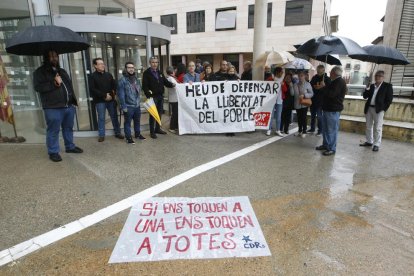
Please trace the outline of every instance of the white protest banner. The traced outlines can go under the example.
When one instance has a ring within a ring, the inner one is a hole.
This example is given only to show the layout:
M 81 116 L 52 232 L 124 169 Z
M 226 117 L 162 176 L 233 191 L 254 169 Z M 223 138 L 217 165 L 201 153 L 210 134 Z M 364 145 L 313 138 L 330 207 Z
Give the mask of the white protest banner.
M 256 129 L 268 129 L 270 124 L 271 112 L 276 102 L 277 92 L 280 91 L 278 82 L 262 81 L 229 81 L 225 82 L 210 82 L 187 84 L 177 84 L 179 116 L 179 134 L 214 133 L 244 132 L 253 131 Z
M 179 198 L 152 198 L 140 203 L 132 208 L 108 263 L 136 262 L 181 259 L 220 258 L 270 256 L 271 254 L 248 198 L 249 197 L 219 197 Z

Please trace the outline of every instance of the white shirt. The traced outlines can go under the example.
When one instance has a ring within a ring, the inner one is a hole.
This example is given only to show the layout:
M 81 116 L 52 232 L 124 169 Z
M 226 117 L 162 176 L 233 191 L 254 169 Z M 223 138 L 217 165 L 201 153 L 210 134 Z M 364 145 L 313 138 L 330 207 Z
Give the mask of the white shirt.
M 378 91 L 380 88 L 382 84 L 382 81 L 377 87 L 374 83 L 375 90 L 374 88 L 374 93 L 371 100 L 370 105 L 374 105 L 373 106 L 375 105 L 375 101 Z
M 171 104 L 172 103 L 178 102 L 177 93 L 177 87 L 175 86 L 171 88 L 168 88 L 168 100 Z M 177 83 L 176 79 L 173 77 L 168 75 L 167 80 L 176 85 Z
M 276 81 L 279 85 L 278 89 L 277 90 L 277 95 L 276 104 L 283 104 L 282 94 L 281 87 L 283 79 L 284 78 L 276 78 L 275 76 L 275 83 Z

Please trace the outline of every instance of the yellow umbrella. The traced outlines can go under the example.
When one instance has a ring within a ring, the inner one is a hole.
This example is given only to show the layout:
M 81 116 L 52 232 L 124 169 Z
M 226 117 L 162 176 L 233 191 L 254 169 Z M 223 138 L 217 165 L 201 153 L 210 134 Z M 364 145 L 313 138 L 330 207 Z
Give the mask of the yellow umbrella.
M 157 108 L 153 99 L 154 98 L 148 98 L 143 104 L 143 105 L 145 108 L 150 114 L 157 122 L 161 127 L 161 121 Z

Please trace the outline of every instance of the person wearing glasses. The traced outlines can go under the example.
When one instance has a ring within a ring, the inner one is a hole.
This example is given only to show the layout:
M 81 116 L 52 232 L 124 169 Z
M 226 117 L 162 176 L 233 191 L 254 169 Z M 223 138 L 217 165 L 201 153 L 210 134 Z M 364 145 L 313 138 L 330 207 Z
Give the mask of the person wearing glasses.
M 367 100 L 364 110 L 365 115 L 366 119 L 366 142 L 360 144 L 360 146 L 367 147 L 371 147 L 374 152 L 378 151 L 381 144 L 382 134 L 382 130 L 384 115 L 390 106 L 392 102 L 393 98 L 393 88 L 391 83 L 384 82 L 384 71 L 380 70 L 375 73 L 375 82 L 367 87 L 363 93 L 363 98 Z
M 145 140 L 146 138 L 141 135 L 140 126 L 141 111 L 140 107 L 140 103 L 141 85 L 139 80 L 136 75 L 135 71 L 135 67 L 133 62 L 126 62 L 123 77 L 119 80 L 118 85 L 118 96 L 120 104 L 121 109 L 123 112 L 125 120 L 124 121 L 124 130 L 127 144 L 135 144 L 135 143 L 132 137 L 131 128 L 131 122 L 133 119 L 134 125 L 134 136 L 140 140 Z
M 158 68 L 159 62 L 158 57 L 150 57 L 150 67 L 144 71 L 142 83 L 142 87 L 147 98 L 153 98 L 159 114 L 160 119 L 163 113 L 163 104 L 164 86 L 170 88 L 175 87 L 175 84 L 171 83 L 163 74 Z M 149 116 L 150 137 L 156 140 L 158 134 L 167 134 L 160 126 L 155 120 L 152 116 Z

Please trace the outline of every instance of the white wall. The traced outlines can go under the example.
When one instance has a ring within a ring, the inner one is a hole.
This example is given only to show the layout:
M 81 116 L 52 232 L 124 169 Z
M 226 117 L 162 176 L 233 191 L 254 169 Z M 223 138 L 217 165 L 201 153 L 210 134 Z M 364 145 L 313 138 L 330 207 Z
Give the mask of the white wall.
M 248 5 L 254 4 L 254 0 L 243 0 L 237 1 L 233 0 L 185 1 L 181 0 L 171 1 L 163 0 L 155 1 L 135 0 L 136 18 L 152 17 L 153 22 L 160 23 L 160 15 L 177 14 L 177 30 L 178 34 L 171 35 L 171 55 L 198 54 L 231 53 L 248 53 L 252 52 L 253 44 L 253 29 L 248 29 Z M 325 1 L 329 16 L 330 12 L 330 0 L 313 0 L 311 25 L 293 26 L 284 27 L 286 0 L 276 0 L 267 2 L 273 2 L 272 11 L 272 24 L 271 28 L 267 28 L 267 47 L 270 51 L 273 47 L 277 50 L 294 50 L 293 44 L 301 43 L 315 36 L 323 35 L 322 19 Z M 237 13 L 236 30 L 222 31 L 215 31 L 215 19 L 216 9 L 228 7 L 237 7 Z M 205 10 L 205 32 L 188 34 L 186 28 L 186 12 L 198 11 Z

